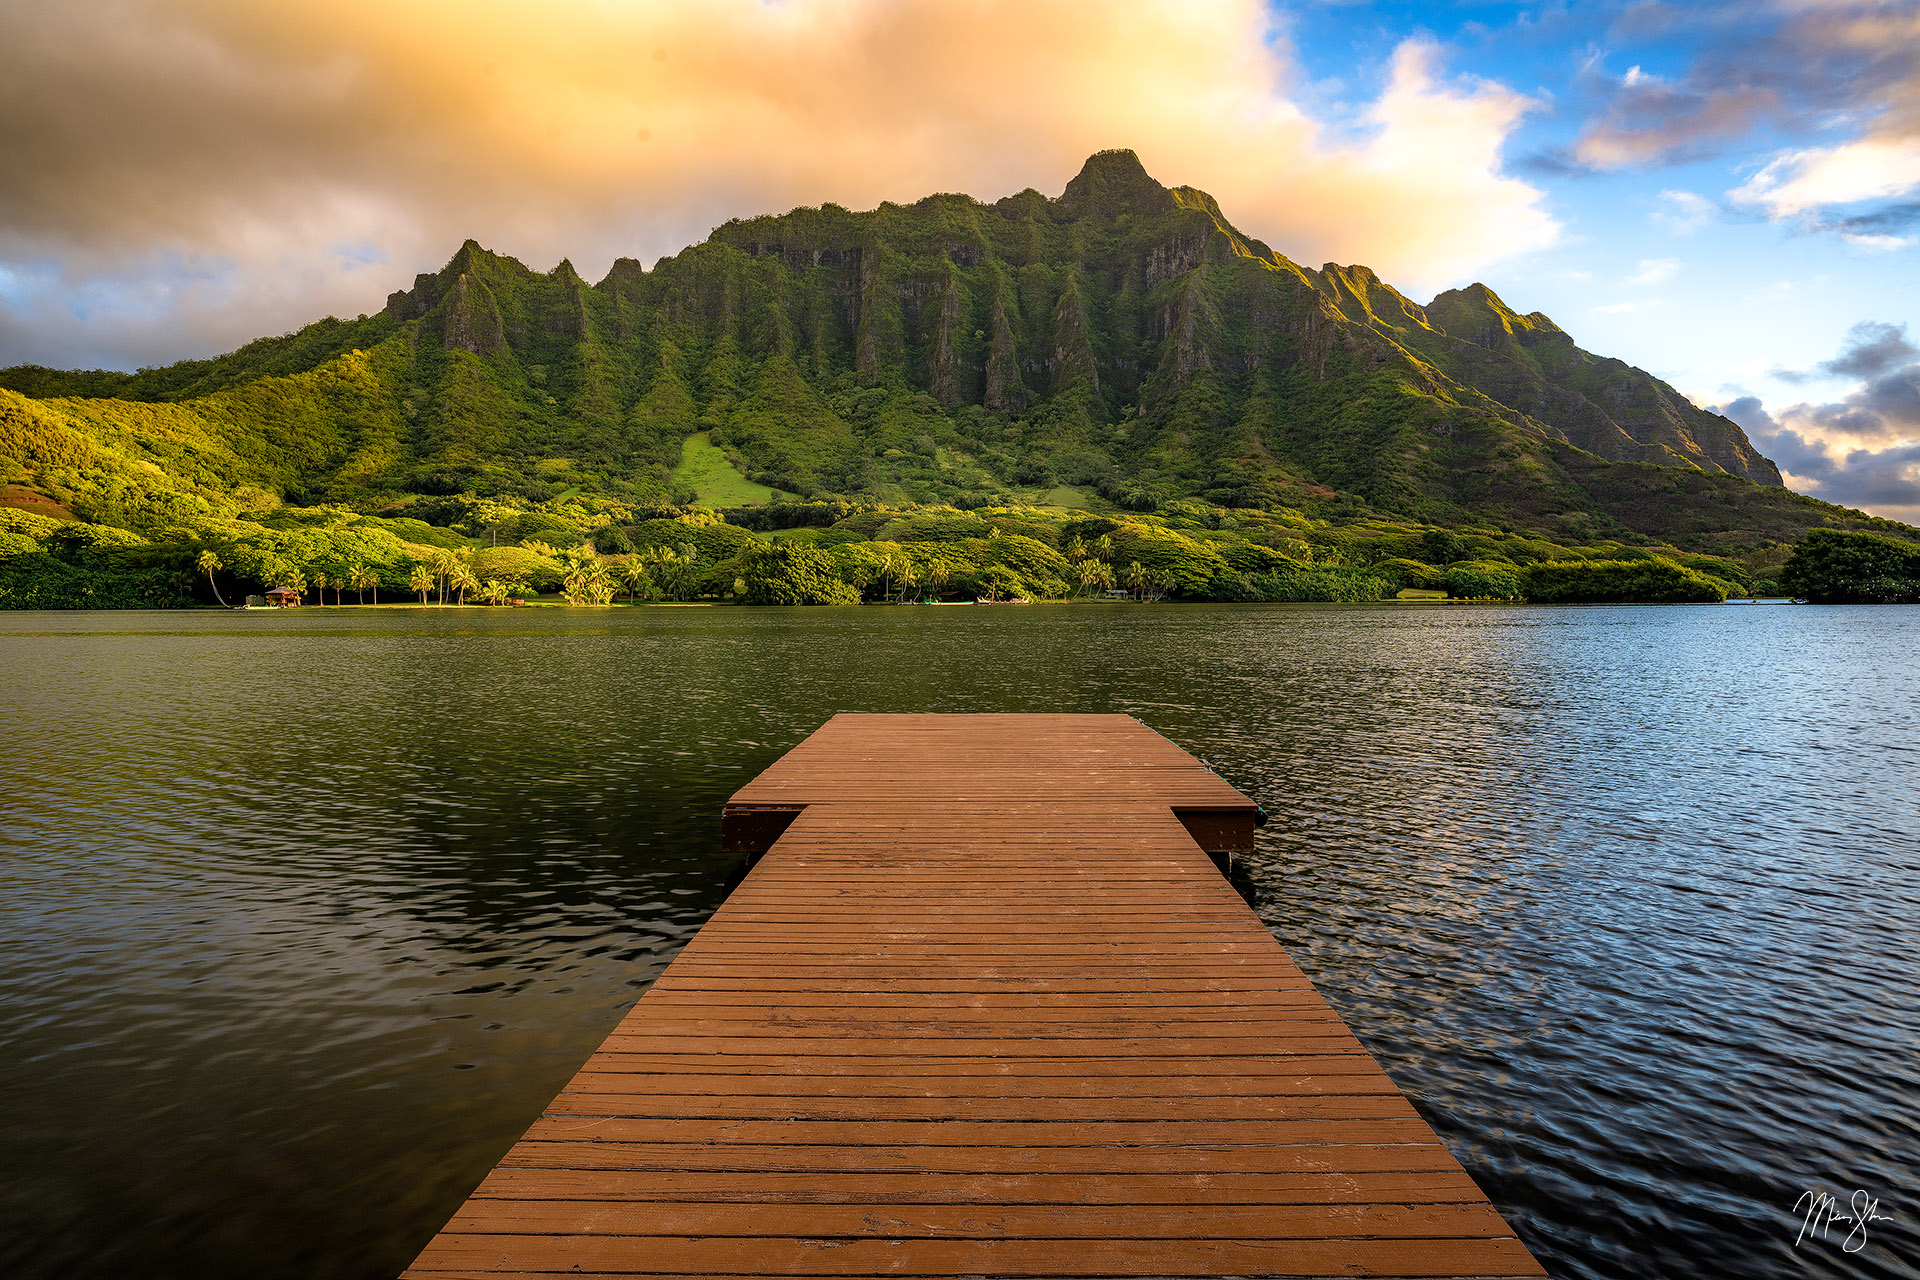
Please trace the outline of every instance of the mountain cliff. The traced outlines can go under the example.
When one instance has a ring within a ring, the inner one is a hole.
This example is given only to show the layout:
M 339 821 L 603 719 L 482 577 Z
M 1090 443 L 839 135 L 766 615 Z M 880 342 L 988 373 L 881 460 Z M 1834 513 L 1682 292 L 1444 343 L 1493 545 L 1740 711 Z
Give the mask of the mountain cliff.
M 701 432 L 753 481 L 788 494 L 979 505 L 1062 486 L 1136 510 L 1182 496 L 1228 506 L 1377 512 L 1440 523 L 1707 537 L 1821 523 L 1826 506 L 1781 491 L 1779 472 L 1730 420 L 1701 410 L 1647 372 L 1586 352 L 1543 314 L 1520 315 L 1481 284 L 1444 293 L 1422 308 L 1360 266 L 1304 268 L 1235 229 L 1205 192 L 1156 183 L 1130 151 L 1095 154 L 1057 199 L 1028 190 L 990 204 L 953 194 L 857 213 L 832 205 L 731 222 L 653 268 L 622 258 L 594 285 L 566 262 L 543 274 L 467 241 L 446 265 L 355 321 L 328 320 L 217 358 L 131 374 L 0 371 L 0 448 L 20 484 L 78 509 L 216 503 L 238 491 L 299 503 L 342 502 L 369 509 L 419 495 L 476 494 L 541 499 L 572 491 L 638 501 L 671 500 L 685 441 Z

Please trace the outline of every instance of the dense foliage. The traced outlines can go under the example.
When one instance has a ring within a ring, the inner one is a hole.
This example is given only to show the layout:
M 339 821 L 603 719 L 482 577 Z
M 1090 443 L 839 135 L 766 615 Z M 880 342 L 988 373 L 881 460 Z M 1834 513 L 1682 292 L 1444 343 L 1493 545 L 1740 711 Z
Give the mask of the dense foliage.
M 1779 579 L 1783 589 L 1817 603 L 1920 603 L 1920 546 L 1877 535 L 1816 529 L 1784 565 Z
M 1519 586 L 1528 600 L 1538 603 L 1723 603 L 1730 593 L 1728 584 L 1665 558 L 1653 557 L 1641 559 L 1535 563 L 1521 571 Z
M 1287 511 L 1219 508 L 1193 501 L 1166 503 L 1155 513 L 824 504 L 764 529 L 766 508 L 729 511 L 573 498 L 533 505 L 453 495 L 410 507 L 440 524 L 397 511 L 371 516 L 340 505 L 283 507 L 124 529 L 0 505 L 0 608 L 143 607 L 236 602 L 274 586 L 289 586 L 314 603 L 488 603 L 556 593 L 576 604 L 661 600 L 791 604 L 1105 598 L 1284 602 L 1381 600 L 1410 586 L 1463 599 L 1703 601 L 1747 588 L 1752 578 L 1743 562 L 1657 546 L 1555 543 L 1523 533 L 1481 526 L 1450 530 L 1379 519 L 1340 524 Z M 812 523 L 821 507 L 832 523 Z

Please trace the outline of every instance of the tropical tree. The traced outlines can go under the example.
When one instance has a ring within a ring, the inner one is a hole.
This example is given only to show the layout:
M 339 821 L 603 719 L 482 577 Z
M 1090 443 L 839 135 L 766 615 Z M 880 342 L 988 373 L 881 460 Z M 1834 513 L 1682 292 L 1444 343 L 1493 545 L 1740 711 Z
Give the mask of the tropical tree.
M 304 576 L 297 570 L 290 570 L 281 576 L 277 584 L 284 586 L 291 590 L 298 596 L 304 596 L 308 588 L 308 584 Z
M 583 549 L 568 553 L 566 574 L 563 579 L 563 591 L 570 605 L 603 605 L 609 602 L 613 593 L 611 577 L 605 563 L 589 551 Z
M 477 587 L 478 598 L 490 605 L 503 605 L 509 596 L 509 589 L 506 584 L 496 579 L 489 579 Z
M 226 567 L 218 556 L 211 548 L 200 552 L 196 562 L 199 569 L 207 574 L 210 586 L 221 608 L 227 607 L 214 579 L 214 573 Z
M 945 561 L 936 560 L 929 565 L 926 571 L 925 579 L 930 592 L 935 596 L 948 584 L 951 576 L 951 569 Z
M 458 592 L 456 603 L 463 605 L 466 591 L 479 588 L 480 582 L 469 566 L 462 561 L 455 564 L 448 575 L 448 586 Z
M 989 603 L 998 602 L 1002 597 L 1017 598 L 1026 586 L 1016 573 L 1003 564 L 991 564 L 974 576 L 978 597 Z
M 449 578 L 461 565 L 461 561 L 452 552 L 442 549 L 436 549 L 430 554 L 429 563 L 438 587 L 439 603 L 445 604 Z
M 637 592 L 643 585 L 650 585 L 651 577 L 647 559 L 636 554 L 624 562 L 618 570 L 618 576 L 627 589 L 630 605 L 634 603 Z
M 379 580 L 379 576 L 363 564 L 354 566 L 350 573 L 350 585 L 358 592 L 360 603 L 365 604 L 365 593 L 368 588 L 372 588 L 374 595 L 374 605 L 378 603 L 377 589 Z
M 419 594 L 422 606 L 428 604 L 427 595 L 434 585 L 436 577 L 426 563 L 416 563 L 411 572 L 408 581 L 409 588 Z
M 1073 568 L 1081 584 L 1083 595 L 1091 596 L 1096 590 L 1103 590 L 1113 584 L 1114 578 L 1111 566 L 1099 560 L 1090 557 L 1076 562 Z
M 1122 575 L 1122 579 L 1127 587 L 1134 593 L 1137 599 L 1141 597 L 1148 576 L 1147 571 L 1140 561 L 1134 560 L 1127 565 Z
M 899 603 L 904 603 L 914 588 L 921 581 L 920 577 L 911 561 L 905 561 L 899 570 L 899 590 L 896 598 Z
M 691 593 L 697 580 L 695 565 L 698 559 L 698 551 L 691 543 L 684 543 L 673 549 L 662 549 L 658 554 L 657 564 L 659 577 L 675 600 L 685 600 Z

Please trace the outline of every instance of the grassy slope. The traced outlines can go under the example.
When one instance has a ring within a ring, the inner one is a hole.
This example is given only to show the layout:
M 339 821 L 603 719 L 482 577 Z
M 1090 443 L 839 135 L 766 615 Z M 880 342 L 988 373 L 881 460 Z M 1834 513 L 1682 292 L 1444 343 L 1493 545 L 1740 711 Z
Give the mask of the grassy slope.
M 762 505 L 777 498 L 778 491 L 749 480 L 737 470 L 721 449 L 712 444 L 709 434 L 703 431 L 690 436 L 684 443 L 681 459 L 670 474 L 670 482 L 675 492 L 690 490 L 697 495 L 697 505 L 714 508 Z

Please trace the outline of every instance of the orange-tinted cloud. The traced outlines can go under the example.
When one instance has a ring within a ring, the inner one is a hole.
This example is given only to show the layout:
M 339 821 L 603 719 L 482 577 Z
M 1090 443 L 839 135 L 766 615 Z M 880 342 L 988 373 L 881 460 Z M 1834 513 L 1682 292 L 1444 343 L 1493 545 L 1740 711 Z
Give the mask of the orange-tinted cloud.
M 725 218 L 832 200 L 854 208 L 957 189 L 989 200 L 1030 185 L 1055 193 L 1094 149 L 1130 145 L 1161 180 L 1209 189 L 1241 228 L 1306 261 L 1361 261 L 1412 287 L 1456 281 L 1489 260 L 1549 243 L 1557 231 L 1537 189 L 1502 173 L 1501 148 L 1529 101 L 1494 84 L 1449 84 L 1428 45 L 1403 44 L 1356 137 L 1337 136 L 1296 105 L 1290 57 L 1258 0 L 1147 0 L 1122 7 L 1079 0 L 715 0 L 711 3 L 336 0 L 326 6 L 235 0 L 126 0 L 111 6 L 47 6 L 0 2 L 0 364 L 73 342 L 130 355 L 176 353 L 183 336 L 216 346 L 325 312 L 368 310 L 469 236 L 542 267 L 568 255 L 591 277 L 619 253 L 647 258 L 676 251 Z

